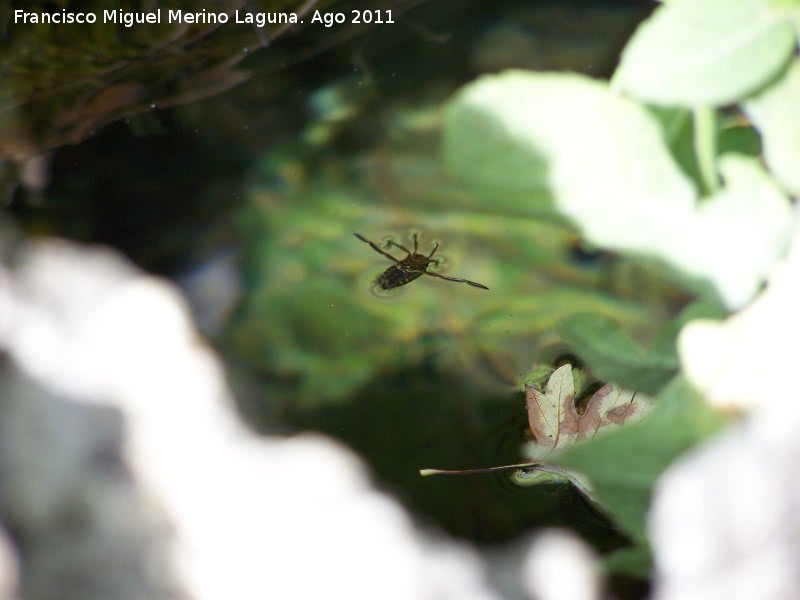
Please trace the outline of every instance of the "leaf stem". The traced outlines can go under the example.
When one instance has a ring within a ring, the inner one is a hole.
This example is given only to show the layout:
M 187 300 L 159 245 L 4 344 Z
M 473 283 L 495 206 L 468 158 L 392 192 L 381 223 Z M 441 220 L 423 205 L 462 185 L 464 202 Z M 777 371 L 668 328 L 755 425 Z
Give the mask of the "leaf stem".
M 483 468 L 460 470 L 420 469 L 420 476 L 443 475 L 456 475 L 475 474 L 486 473 L 503 470 L 526 468 L 531 468 L 543 466 L 541 463 L 531 462 L 527 463 L 523 463 Z
M 694 148 L 704 194 L 711 195 L 718 191 L 720 187 L 720 182 L 716 170 L 717 138 L 717 119 L 716 110 L 708 105 L 693 108 L 694 140 Z
M 530 469 L 558 476 L 568 481 L 573 485 L 590 501 L 599 506 L 601 506 L 589 484 L 584 477 L 568 469 L 545 464 L 541 462 L 528 462 L 515 464 L 483 468 L 459 470 L 421 469 L 419 472 L 422 477 L 437 475 L 462 475 L 488 473 L 502 470 L 521 469 Z

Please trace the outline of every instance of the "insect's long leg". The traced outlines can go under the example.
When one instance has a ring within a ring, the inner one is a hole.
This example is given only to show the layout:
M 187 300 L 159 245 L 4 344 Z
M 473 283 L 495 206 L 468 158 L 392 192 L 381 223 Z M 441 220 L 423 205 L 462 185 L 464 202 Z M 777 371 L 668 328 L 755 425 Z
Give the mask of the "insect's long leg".
M 391 255 L 384 251 L 378 246 L 373 242 L 362 235 L 356 232 L 350 232 L 355 236 L 362 241 L 370 245 L 371 248 L 396 263 L 399 263 L 399 261 Z M 406 250 L 401 246 L 399 247 L 404 250 Z
M 439 278 L 450 281 L 467 283 L 469 285 L 479 288 L 489 290 L 489 288 L 479 283 L 460 278 L 456 278 L 442 275 L 424 270 L 423 274 Z
M 413 254 L 414 258 L 417 254 L 418 248 L 418 237 L 417 233 L 413 233 L 412 238 L 413 238 L 414 246 L 414 250 Z
M 435 243 L 434 247 L 430 254 L 429 256 L 428 254 L 428 259 L 430 260 L 432 256 L 433 256 L 437 249 L 439 244 L 437 243 Z M 432 261 L 438 263 L 438 259 L 434 261 Z
M 410 256 L 412 256 L 412 254 L 408 249 L 401 245 L 391 240 L 386 241 L 390 245 L 395 246 L 404 251 Z

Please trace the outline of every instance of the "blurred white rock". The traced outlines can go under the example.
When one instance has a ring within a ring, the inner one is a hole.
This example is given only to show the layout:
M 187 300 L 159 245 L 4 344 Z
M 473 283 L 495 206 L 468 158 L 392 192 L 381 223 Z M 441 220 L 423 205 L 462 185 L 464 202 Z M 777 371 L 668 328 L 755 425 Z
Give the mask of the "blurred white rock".
M 16 594 L 17 584 L 17 576 L 19 568 L 15 550 L 6 532 L 0 526 L 0 597 L 4 600 L 14 600 L 17 598 Z
M 726 433 L 673 465 L 660 480 L 656 490 L 649 526 L 656 564 L 655 598 L 662 600 L 750 600 L 780 600 L 797 598 L 800 582 L 800 479 L 797 468 L 800 460 L 800 444 L 799 440 L 775 439 L 758 422 L 751 422 Z
M 603 579 L 599 564 L 599 558 L 593 549 L 576 535 L 568 531 L 551 529 L 543 531 L 534 538 L 525 560 L 523 572 L 525 586 L 531 597 L 537 600 L 598 600 L 602 597 Z
M 797 347 L 800 331 L 800 234 L 796 231 L 791 252 L 773 274 L 766 289 L 749 305 L 723 322 L 699 321 L 688 324 L 682 332 L 678 344 L 685 373 L 711 404 L 739 415 L 739 423 L 676 462 L 661 478 L 656 488 L 649 526 L 656 567 L 655 597 L 661 600 L 685 599 L 722 600 L 743 599 L 777 600 L 797 598 L 800 587 L 800 423 L 800 394 L 794 381 L 798 356 Z
M 0 350 L 6 354 L 0 365 L 0 514 L 21 555 L 21 597 L 70 599 L 187 598 L 200 600 L 281 598 L 486 599 L 499 597 L 486 583 L 479 555 L 466 545 L 433 539 L 419 530 L 396 500 L 374 489 L 359 458 L 335 441 L 311 434 L 288 439 L 258 437 L 239 420 L 218 359 L 195 333 L 182 298 L 169 283 L 141 274 L 122 257 L 106 249 L 81 247 L 64 241 L 25 242 L 15 253 L 14 266 L 0 266 Z

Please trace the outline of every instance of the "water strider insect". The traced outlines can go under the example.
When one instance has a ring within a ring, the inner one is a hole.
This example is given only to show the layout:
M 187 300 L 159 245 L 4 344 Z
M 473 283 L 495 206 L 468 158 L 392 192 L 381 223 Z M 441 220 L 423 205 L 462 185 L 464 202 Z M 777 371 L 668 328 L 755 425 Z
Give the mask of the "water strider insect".
M 391 246 L 395 246 L 408 254 L 402 260 L 398 260 L 383 250 L 376 244 L 357 232 L 351 233 L 362 241 L 370 245 L 372 249 L 393 261 L 395 264 L 386 269 L 380 276 L 377 281 L 380 288 L 387 290 L 407 284 L 423 275 L 428 275 L 450 281 L 466 283 L 474 287 L 488 290 L 489 288 L 479 283 L 460 278 L 450 277 L 431 272 L 426 269 L 431 263 L 438 264 L 438 259 L 431 259 L 438 247 L 438 243 L 435 244 L 433 249 L 428 256 L 417 253 L 418 247 L 418 241 L 416 232 L 412 237 L 414 244 L 413 252 L 391 240 L 386 243 Z

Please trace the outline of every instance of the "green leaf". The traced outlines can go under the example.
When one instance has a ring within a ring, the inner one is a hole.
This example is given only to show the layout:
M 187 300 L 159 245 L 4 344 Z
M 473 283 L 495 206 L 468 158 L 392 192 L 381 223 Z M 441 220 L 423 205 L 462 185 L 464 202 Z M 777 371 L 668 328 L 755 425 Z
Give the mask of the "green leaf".
M 797 111 L 800 106 L 800 59 L 795 59 L 784 77 L 761 94 L 745 103 L 744 110 L 762 134 L 765 159 L 769 167 L 786 189 L 793 194 L 800 194 L 800 119 Z
M 677 351 L 663 352 L 659 354 L 651 353 L 632 341 L 624 332 L 618 322 L 599 314 L 582 313 L 574 315 L 561 320 L 557 325 L 557 330 L 566 340 L 572 344 L 598 377 L 608 381 L 612 381 L 630 389 L 642 391 L 649 394 L 655 394 L 672 378 L 679 366 Z
M 674 160 L 678 163 L 683 173 L 689 176 L 699 189 L 701 178 L 697 163 L 694 142 L 695 137 L 694 124 L 691 111 L 681 107 L 670 107 L 649 105 L 648 109 L 658 119 L 666 143 Z
M 731 153 L 736 153 L 756 158 L 761 156 L 762 150 L 761 139 L 757 130 L 753 127 L 737 125 L 725 128 L 720 131 L 718 141 L 720 154 Z
M 680 0 L 661 7 L 637 30 L 622 55 L 621 62 L 612 80 L 614 88 L 649 103 L 690 107 L 705 105 L 720 106 L 737 101 L 755 92 L 777 76 L 791 58 L 796 44 L 791 19 L 768 0 Z
M 720 428 L 721 418 L 713 412 L 682 377 L 678 376 L 656 398 L 656 409 L 641 422 L 615 430 L 606 435 L 596 437 L 589 442 L 575 445 L 552 459 L 556 464 L 580 472 L 589 478 L 595 496 L 624 530 L 639 544 L 646 544 L 646 518 L 650 503 L 653 486 L 659 476 L 676 457 Z
M 658 333 L 648 349 L 649 354 L 654 357 L 658 357 L 661 364 L 671 364 L 679 354 L 677 342 L 680 333 L 685 325 L 695 319 L 724 319 L 728 314 L 719 304 L 701 301 L 695 301 L 684 308 L 678 316 L 664 325 Z
M 611 93 L 605 83 L 575 74 L 535 74 L 519 71 L 509 71 L 496 76 L 484 76 L 458 93 L 448 106 L 445 114 L 444 157 L 449 168 L 460 180 L 481 189 L 489 187 L 535 192 L 545 186 L 549 189 L 558 211 L 581 225 L 593 242 L 605 246 L 636 248 L 650 238 L 652 226 L 662 225 L 672 212 L 684 215 L 693 205 L 696 195 L 693 186 L 676 165 L 664 144 L 658 121 L 647 111 L 633 102 Z M 524 202 L 538 202 L 538 197 L 532 196 Z M 627 230 L 627 239 L 619 234 L 621 229 Z
M 528 205 L 539 206 L 541 186 L 547 185 L 556 210 L 577 224 L 589 242 L 605 248 L 658 257 L 683 273 L 686 286 L 698 288 L 698 277 L 712 282 L 728 308 L 736 308 L 747 302 L 759 288 L 767 272 L 782 253 L 788 240 L 792 211 L 789 203 L 755 159 L 733 155 L 721 158 L 718 166 L 725 184 L 719 192 L 697 207 L 697 192 L 669 154 L 658 121 L 642 107 L 610 92 L 606 84 L 573 74 L 535 74 L 512 70 L 501 75 L 484 77 L 460 91 L 446 109 L 445 159 L 453 174 L 483 190 L 496 186 L 496 195 L 487 197 L 487 204 L 512 181 L 515 191 L 530 190 L 530 195 L 517 198 L 523 212 Z M 519 165 L 533 165 L 529 172 Z
M 576 219 L 583 213 L 595 213 L 620 199 L 641 205 L 641 199 L 650 199 L 663 204 L 691 206 L 694 196 L 692 185 L 675 165 L 663 143 L 658 123 L 649 113 L 634 103 L 610 93 L 605 83 L 575 74 L 536 74 L 520 71 L 508 71 L 500 75 L 483 77 L 462 89 L 446 107 L 443 148 L 445 164 L 457 178 L 470 186 L 470 191 L 483 195 L 494 204 L 501 197 L 517 205 L 516 209 L 533 213 L 551 210 L 556 201 L 559 213 Z
M 611 553 L 603 558 L 603 563 L 606 569 L 611 573 L 625 574 L 645 580 L 650 578 L 652 574 L 652 562 L 649 550 L 646 546 L 640 545 L 633 545 L 635 546 L 621 548 Z
M 675 244 L 670 253 L 672 262 L 683 266 L 688 272 L 707 276 L 713 280 L 729 308 L 737 308 L 756 293 L 775 264 L 785 253 L 792 233 L 793 209 L 789 201 L 764 170 L 757 159 L 729 153 L 719 159 L 718 164 L 725 186 L 717 193 L 699 206 L 694 216 L 695 238 L 691 244 Z M 691 235 L 690 227 L 686 228 L 687 237 Z

